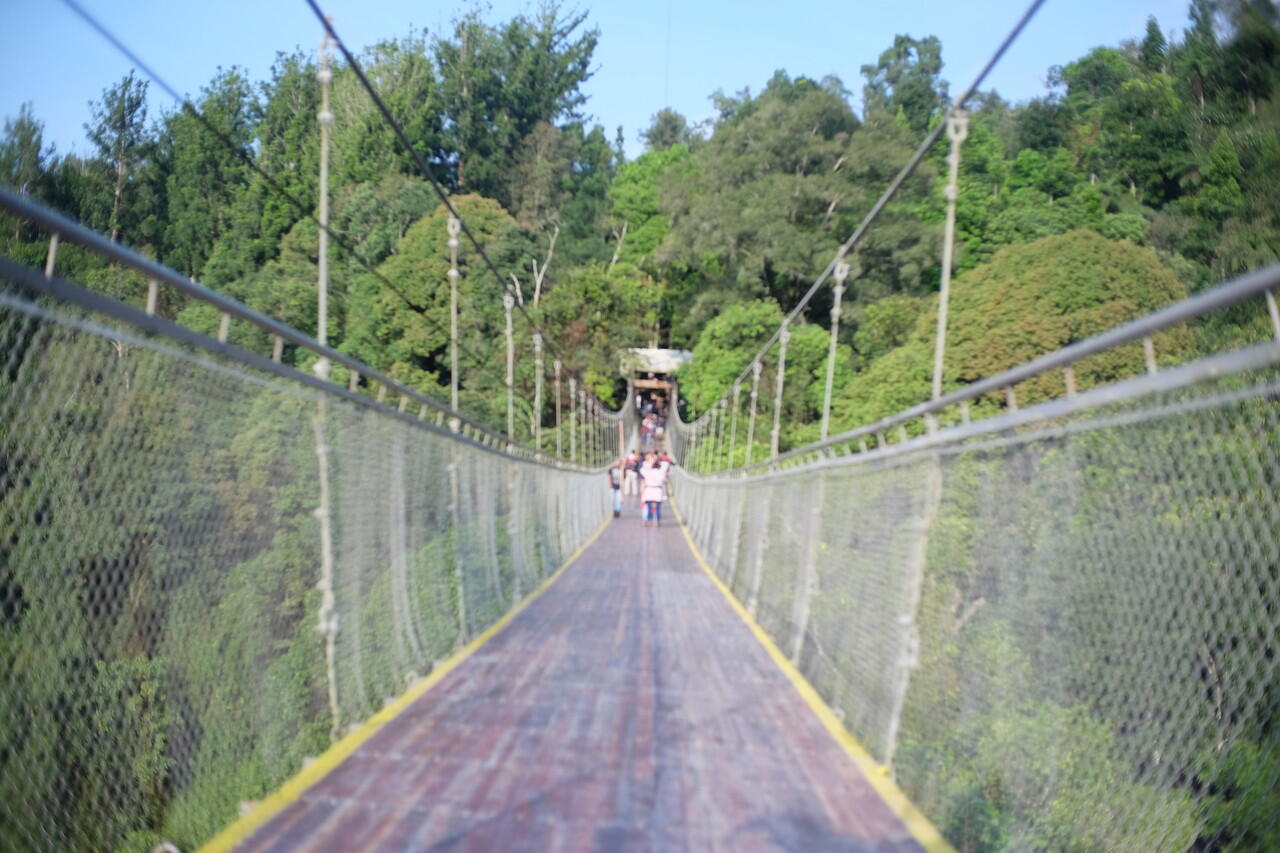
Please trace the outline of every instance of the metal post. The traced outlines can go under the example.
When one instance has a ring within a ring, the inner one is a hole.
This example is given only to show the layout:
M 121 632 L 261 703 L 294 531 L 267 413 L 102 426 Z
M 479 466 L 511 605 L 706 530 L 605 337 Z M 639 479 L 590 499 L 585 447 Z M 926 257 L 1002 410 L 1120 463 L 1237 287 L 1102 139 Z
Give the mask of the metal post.
M 898 624 L 906 628 L 908 639 L 896 663 L 895 683 L 887 684 L 891 691 L 891 709 L 883 741 L 886 745 L 884 765 L 891 766 L 898 741 L 897 734 L 908 689 L 911 673 L 919 664 L 920 635 L 919 630 L 919 616 L 930 535 L 941 505 L 943 478 L 942 464 L 938 456 L 934 455 L 927 459 L 917 511 L 909 513 L 910 521 L 904 526 L 907 534 L 903 579 L 906 583 L 908 594 L 902 608 L 896 615 Z
M 58 247 L 60 239 L 60 235 L 56 231 L 51 234 L 45 265 L 44 274 L 46 279 L 51 279 L 55 270 Z
M 535 384 L 533 430 L 534 446 L 537 451 L 541 453 L 542 447 L 543 385 L 544 381 L 543 366 L 542 338 L 540 332 L 534 332 L 533 339 L 535 362 Z
M 773 417 L 773 424 L 771 432 L 771 458 L 775 458 L 779 453 L 781 421 L 781 409 L 783 393 L 785 382 L 786 356 L 790 333 L 787 325 L 784 321 L 780 336 L 780 347 L 775 386 L 775 397 Z
M 322 396 L 317 403 L 317 409 L 313 424 L 318 462 L 319 505 L 316 512 L 320 525 L 321 577 L 319 587 L 322 597 L 319 613 L 319 629 L 325 638 L 325 653 L 331 721 L 331 737 L 336 738 L 340 734 L 341 722 L 337 690 L 336 636 L 338 629 L 334 583 L 334 560 L 331 500 L 329 479 L 330 449 L 327 441 L 326 402 Z M 319 194 L 317 213 L 318 223 L 317 342 L 327 346 L 328 233 L 327 229 L 329 218 L 328 177 L 329 137 L 334 121 L 329 102 L 329 89 L 332 78 L 330 66 L 334 44 L 326 30 L 322 36 L 318 51 L 320 67 L 317 77 L 321 87 L 321 103 L 317 118 L 320 130 Z M 313 368 L 319 379 L 328 380 L 330 373 L 329 359 L 320 357 Z M 229 328 L 230 316 L 224 312 L 219 331 L 219 340 L 225 342 Z
M 507 435 L 508 441 L 514 441 L 514 393 L 513 389 L 514 379 L 514 346 L 512 320 L 512 310 L 514 306 L 514 297 L 508 293 L 504 295 L 504 306 L 507 355 L 506 366 L 507 419 Z
M 594 421 L 593 430 L 597 458 L 603 465 L 608 455 L 607 436 L 603 422 L 603 408 L 597 398 L 592 399 L 592 408 Z
M 758 361 L 752 363 L 752 387 L 749 397 L 749 413 L 747 437 L 747 444 L 744 464 L 751 464 L 753 455 L 755 426 L 757 416 L 759 383 L 762 371 L 762 364 Z
M 450 370 L 451 408 L 455 411 L 459 409 L 458 339 L 458 282 L 460 275 L 457 267 L 458 261 L 459 235 L 461 228 L 460 220 L 455 217 L 449 217 L 447 226 L 449 235 L 448 245 L 451 257 L 451 266 L 448 274 L 450 285 Z
M 740 382 L 735 381 L 732 387 L 732 406 L 729 451 L 726 467 L 729 468 L 733 467 L 736 450 L 736 444 L 738 420 L 740 407 L 740 397 L 741 387 Z
M 713 419 L 711 427 L 714 436 L 712 456 L 713 470 L 720 470 L 723 451 L 723 428 L 724 412 L 726 405 L 726 398 L 721 398 L 713 409 Z
M 469 620 L 467 604 L 467 581 L 465 569 L 468 561 L 460 551 L 461 511 L 461 497 L 460 468 L 462 461 L 458 448 L 459 442 L 450 441 L 450 462 L 447 468 L 449 488 L 449 507 L 451 528 L 454 532 L 452 538 L 452 557 L 458 609 L 458 633 L 454 646 L 461 647 L 466 644 L 469 634 Z M 456 433 L 460 425 L 457 418 L 451 418 L 450 428 Z
M 583 445 L 583 462 L 588 465 L 594 464 L 596 447 L 593 414 L 593 401 L 584 384 L 580 392 L 581 396 L 581 410 L 584 430 Z
M 563 453 L 562 448 L 563 441 L 562 436 L 562 401 L 561 397 L 562 375 L 562 361 L 557 357 L 554 361 L 555 407 L 555 413 L 556 455 L 557 459 L 562 458 Z
M 331 718 L 330 735 L 336 738 L 340 732 L 341 722 L 337 691 L 336 666 L 336 636 L 338 627 L 334 586 L 334 555 L 332 545 L 332 522 L 330 505 L 329 454 L 325 427 L 326 403 L 322 395 L 317 403 L 317 415 L 312 421 L 318 464 L 319 505 L 315 513 L 320 524 L 320 580 L 318 585 L 321 595 L 317 629 L 325 636 L 325 654 L 328 679 L 328 696 Z
M 605 423 L 604 414 L 605 410 L 599 399 L 595 399 L 593 405 L 595 420 L 595 429 L 597 453 L 602 465 L 613 462 L 609 450 L 609 438 L 608 429 Z
M 845 291 L 845 283 L 851 267 L 842 257 L 836 263 L 834 271 L 835 284 L 833 290 L 833 305 L 831 311 L 831 325 L 821 425 L 820 439 L 825 440 L 829 434 L 830 409 L 832 400 L 835 362 L 837 351 L 837 343 L 842 305 L 842 298 Z
M 321 90 L 320 110 L 317 117 L 320 128 L 319 194 L 317 216 L 319 225 L 318 238 L 318 300 L 317 341 L 323 346 L 327 346 L 328 241 L 329 205 L 328 191 L 330 134 L 335 119 L 330 107 L 330 84 L 333 76 L 330 67 L 334 44 L 326 32 L 320 44 L 319 55 L 320 68 L 317 74 Z M 317 364 L 317 374 L 327 379 L 328 373 L 327 359 L 321 359 L 325 365 Z
M 598 454 L 594 400 L 584 386 L 582 390 L 583 400 L 583 414 L 586 431 L 584 454 L 584 461 L 589 465 L 594 464 Z
M 818 590 L 818 573 L 817 568 L 818 556 L 821 549 L 823 508 L 826 477 L 820 472 L 817 482 L 810 492 L 810 504 L 808 514 L 808 525 L 803 559 L 798 567 L 792 609 L 792 634 L 789 645 L 789 658 L 793 664 L 799 664 L 809 626 L 813 598 Z
M 689 470 L 695 470 L 701 454 L 700 441 L 700 426 L 695 418 L 693 422 L 687 425 L 687 440 L 688 447 L 685 453 L 689 460 L 688 465 Z
M 577 415 L 578 392 L 576 376 L 571 374 L 569 378 L 570 413 L 570 427 L 569 440 L 571 461 L 577 462 L 577 428 L 578 424 Z
M 947 208 L 944 230 L 943 251 L 932 386 L 932 399 L 939 399 L 942 394 L 942 378 L 949 293 L 953 255 L 956 203 L 958 195 L 958 171 L 960 163 L 960 148 L 967 135 L 968 115 L 963 109 L 957 109 L 947 116 L 947 133 L 952 145 L 948 156 L 949 172 L 949 181 L 945 191 Z

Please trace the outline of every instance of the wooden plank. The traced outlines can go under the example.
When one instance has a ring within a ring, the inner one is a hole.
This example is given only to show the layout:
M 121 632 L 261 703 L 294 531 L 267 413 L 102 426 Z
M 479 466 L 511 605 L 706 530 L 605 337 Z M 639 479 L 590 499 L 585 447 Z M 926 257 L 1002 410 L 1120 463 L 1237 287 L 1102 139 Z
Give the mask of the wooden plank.
M 507 627 L 240 846 L 248 851 L 411 850 L 437 845 L 470 849 L 545 850 L 648 848 L 916 850 L 920 847 L 806 705 L 700 568 L 673 520 L 661 529 L 643 528 L 633 504 L 560 579 Z

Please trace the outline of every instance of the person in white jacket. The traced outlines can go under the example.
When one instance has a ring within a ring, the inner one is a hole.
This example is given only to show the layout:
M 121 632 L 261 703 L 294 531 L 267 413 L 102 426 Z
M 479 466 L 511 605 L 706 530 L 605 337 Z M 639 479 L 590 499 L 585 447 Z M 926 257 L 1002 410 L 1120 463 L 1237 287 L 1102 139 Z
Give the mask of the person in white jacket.
M 623 492 L 624 496 L 639 495 L 639 476 L 638 472 L 641 462 L 637 449 L 633 449 L 625 459 L 624 483 Z

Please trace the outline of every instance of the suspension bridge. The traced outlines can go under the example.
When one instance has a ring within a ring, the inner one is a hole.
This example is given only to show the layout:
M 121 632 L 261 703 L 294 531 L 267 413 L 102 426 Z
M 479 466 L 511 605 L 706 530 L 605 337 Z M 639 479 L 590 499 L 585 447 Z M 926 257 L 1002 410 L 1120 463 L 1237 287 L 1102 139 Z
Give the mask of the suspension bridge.
M 43 267 L 0 257 L 0 555 L 0 840 L 11 849 L 175 849 L 170 833 L 206 850 L 629 849 L 951 850 L 968 849 L 1190 850 L 1276 832 L 1280 763 L 1259 736 L 1280 710 L 1280 371 L 1280 265 L 1254 272 L 1000 374 L 944 392 L 941 381 L 964 104 L 1039 4 L 1035 4 L 720 400 L 686 422 L 673 402 L 667 433 L 673 518 L 648 529 L 631 497 L 615 519 L 604 471 L 638 441 L 634 394 L 611 412 L 508 293 L 505 431 L 459 410 L 456 286 L 448 404 L 328 345 L 321 299 L 320 340 L 244 306 L 14 191 L 0 187 L 0 206 L 49 235 Z M 913 168 L 947 134 L 951 169 L 932 399 L 876 422 L 833 435 L 828 420 L 840 301 L 860 241 Z M 824 413 L 818 441 L 788 450 L 780 445 L 789 326 L 823 286 L 834 292 Z M 1267 332 L 1225 350 L 1163 360 L 1164 342 L 1223 311 L 1255 311 Z M 148 282 L 145 300 L 130 305 L 84 287 L 59 272 L 66 245 L 100 256 Z M 515 429 L 513 315 L 533 342 L 536 418 L 524 443 Z M 215 335 L 200 334 L 162 315 L 166 290 L 205 305 L 221 319 Z M 1111 356 L 1139 365 L 1130 376 L 1090 383 L 1087 365 Z M 449 285 L 470 232 L 451 204 Z M 316 217 L 324 241 L 327 199 Z

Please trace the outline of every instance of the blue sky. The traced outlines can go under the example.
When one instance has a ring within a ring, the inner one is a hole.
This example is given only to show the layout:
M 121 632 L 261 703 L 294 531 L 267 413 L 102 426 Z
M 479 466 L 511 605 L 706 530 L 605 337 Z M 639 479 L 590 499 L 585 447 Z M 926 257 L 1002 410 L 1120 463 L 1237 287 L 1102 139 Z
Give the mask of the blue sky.
M 590 23 L 602 30 L 593 77 L 586 85 L 587 111 L 612 134 L 621 123 L 630 157 L 642 151 L 636 137 L 656 111 L 668 104 L 695 122 L 711 115 L 710 95 L 715 91 L 759 90 L 776 69 L 816 78 L 835 73 L 855 94 L 861 88 L 860 65 L 873 62 L 898 33 L 939 36 L 943 45 L 944 75 L 955 93 L 967 84 L 1024 9 L 1028 0 L 876 0 L 794 0 L 786 3 L 751 0 L 652 0 L 648 3 L 608 1 L 563 5 L 588 10 Z M 79 0 L 180 92 L 196 93 L 221 66 L 241 65 L 253 79 L 265 79 L 277 51 L 314 50 L 320 29 L 303 0 L 212 0 L 203 4 L 165 0 Z M 28 100 L 60 152 L 88 150 L 82 129 L 90 114 L 88 103 L 129 71 L 130 64 L 58 0 L 0 0 L 0 115 L 10 117 Z M 1154 13 L 1166 33 L 1184 29 L 1187 0 L 1050 0 L 984 85 L 1015 101 L 1043 94 L 1046 69 L 1076 59 L 1091 47 L 1142 37 L 1147 16 Z M 458 13 L 472 6 L 452 0 L 435 4 L 402 0 L 321 0 L 342 38 L 354 49 L 419 28 L 441 33 Z M 503 20 L 533 7 L 531 3 L 495 0 L 487 5 L 489 20 Z M 173 101 L 152 85 L 151 116 L 173 107 Z

